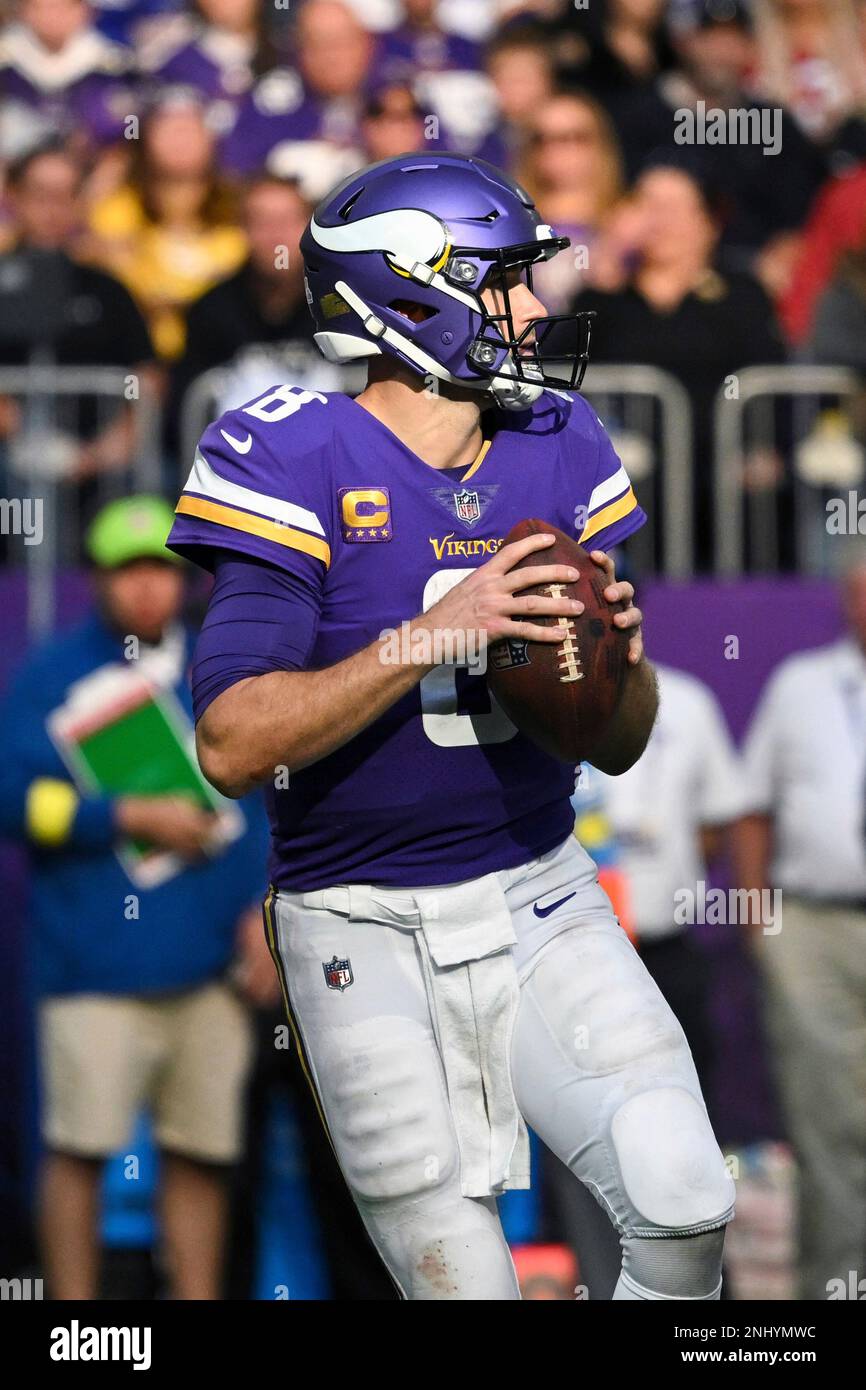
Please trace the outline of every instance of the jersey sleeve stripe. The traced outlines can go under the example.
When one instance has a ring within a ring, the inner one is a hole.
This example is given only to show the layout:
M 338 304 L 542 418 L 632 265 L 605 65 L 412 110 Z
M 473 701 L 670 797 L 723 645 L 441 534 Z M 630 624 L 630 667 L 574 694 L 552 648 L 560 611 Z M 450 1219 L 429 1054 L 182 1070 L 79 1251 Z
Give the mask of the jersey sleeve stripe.
M 330 548 L 326 541 L 289 527 L 206 499 L 183 494 L 176 508 L 177 514 L 192 516 L 271 541 L 282 546 L 300 551 L 320 560 L 329 567 L 331 555 Z
M 313 512 L 288 501 L 267 495 L 221 477 L 212 467 L 199 448 L 184 490 L 200 494 L 215 501 L 263 514 L 268 518 L 304 529 L 324 538 L 325 534 L 320 520 Z
M 590 538 L 628 514 L 638 506 L 637 500 L 630 486 L 626 494 L 590 518 L 579 538 L 579 543 L 583 545 Z
M 622 465 L 620 468 L 594 488 L 588 503 L 588 512 L 590 516 L 594 513 L 630 488 L 630 480 L 625 469 Z

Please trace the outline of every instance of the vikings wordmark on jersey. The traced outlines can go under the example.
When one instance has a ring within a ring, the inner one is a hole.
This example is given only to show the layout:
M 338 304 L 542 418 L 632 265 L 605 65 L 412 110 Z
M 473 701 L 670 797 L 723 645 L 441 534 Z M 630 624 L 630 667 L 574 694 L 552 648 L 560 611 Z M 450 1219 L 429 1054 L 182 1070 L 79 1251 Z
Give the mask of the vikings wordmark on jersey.
M 622 540 L 646 520 L 623 468 L 594 412 L 582 397 L 546 391 L 535 405 L 522 412 L 491 410 L 486 444 L 469 468 L 442 471 L 426 464 L 364 408 L 348 397 L 282 385 L 240 409 L 229 412 L 206 430 L 177 510 L 169 546 L 208 568 L 216 551 L 234 551 L 263 560 L 291 574 L 317 617 L 304 667 L 330 667 L 435 604 L 448 590 L 494 554 L 513 523 L 534 514 L 570 531 L 576 515 L 588 517 L 579 541 L 603 548 Z M 349 744 L 292 776 L 288 787 L 267 787 L 273 833 L 272 880 L 278 888 L 307 889 L 330 883 L 436 884 L 515 865 L 559 845 L 571 832 L 573 769 L 548 758 L 524 737 L 491 699 L 483 677 L 456 666 L 439 666 Z M 441 502 L 446 487 L 452 495 L 450 516 Z

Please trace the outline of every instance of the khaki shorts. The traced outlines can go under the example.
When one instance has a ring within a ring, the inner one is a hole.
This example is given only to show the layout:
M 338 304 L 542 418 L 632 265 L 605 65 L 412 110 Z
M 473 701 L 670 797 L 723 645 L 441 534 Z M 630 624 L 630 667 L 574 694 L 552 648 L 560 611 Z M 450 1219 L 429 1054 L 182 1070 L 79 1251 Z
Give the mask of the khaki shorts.
M 125 996 L 79 995 L 47 998 L 40 1004 L 39 1025 L 43 1093 L 42 1137 L 50 1148 L 93 1158 L 113 1154 L 129 1141 L 136 1116 L 145 1106 L 151 1111 L 156 1139 L 161 1148 L 207 1162 L 230 1163 L 240 1155 L 243 1092 L 252 1054 L 252 1032 L 247 1009 L 223 983 L 216 983 L 177 994 L 150 999 Z

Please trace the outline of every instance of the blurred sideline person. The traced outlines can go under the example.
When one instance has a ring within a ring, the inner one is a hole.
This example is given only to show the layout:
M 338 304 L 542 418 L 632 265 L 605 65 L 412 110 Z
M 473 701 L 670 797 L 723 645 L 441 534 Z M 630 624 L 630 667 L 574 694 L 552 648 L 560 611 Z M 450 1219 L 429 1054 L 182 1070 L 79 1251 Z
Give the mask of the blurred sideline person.
M 192 643 L 180 620 L 184 570 L 164 548 L 172 511 L 161 499 L 140 497 L 111 503 L 98 514 L 87 536 L 96 603 L 83 623 L 29 655 L 4 700 L 0 720 L 0 831 L 25 843 L 30 853 L 34 983 L 39 1002 L 45 1156 L 41 1177 L 39 1214 L 47 1286 L 54 1299 L 92 1299 L 98 1291 L 98 1195 L 102 1163 L 127 1142 L 140 1107 L 150 1104 L 163 1160 L 160 1213 L 170 1288 L 175 1298 L 219 1297 L 228 1167 L 238 1159 L 242 1092 L 251 1051 L 247 1007 L 225 981 L 238 933 L 254 941 L 245 922 L 260 893 L 265 831 L 258 798 L 244 799 L 245 832 L 223 851 L 206 858 L 214 818 L 182 795 L 82 795 L 75 789 L 47 731 L 46 718 L 67 698 L 71 685 L 108 664 L 121 663 L 130 635 L 139 638 L 139 670 L 190 708 L 186 678 Z M 158 887 L 133 885 L 114 850 L 125 836 L 170 850 L 186 861 L 186 868 Z M 132 890 L 139 901 L 137 918 L 128 920 Z
M 753 921 L 751 937 L 764 975 L 767 1023 L 784 1113 L 799 1168 L 799 1262 L 801 1299 L 828 1299 L 847 1286 L 852 1271 L 862 1278 L 866 1253 L 866 823 L 866 766 L 866 554 L 862 553 L 844 577 L 842 593 L 849 634 L 829 646 L 788 657 L 772 675 L 751 724 L 745 748 L 747 814 L 738 828 L 738 882 L 749 889 L 781 889 L 781 913 L 774 907 L 771 921 Z
M 593 770 L 619 851 L 619 865 L 629 885 L 632 920 L 641 957 L 684 1029 L 706 1095 L 709 1085 L 713 1049 L 708 1011 L 708 964 L 691 931 L 696 913 L 689 906 L 701 902 L 701 884 L 706 884 L 709 865 L 718 860 L 724 848 L 726 833 L 742 809 L 741 774 L 737 756 L 720 707 L 710 688 L 691 674 L 658 664 L 660 711 L 644 754 L 620 779 Z

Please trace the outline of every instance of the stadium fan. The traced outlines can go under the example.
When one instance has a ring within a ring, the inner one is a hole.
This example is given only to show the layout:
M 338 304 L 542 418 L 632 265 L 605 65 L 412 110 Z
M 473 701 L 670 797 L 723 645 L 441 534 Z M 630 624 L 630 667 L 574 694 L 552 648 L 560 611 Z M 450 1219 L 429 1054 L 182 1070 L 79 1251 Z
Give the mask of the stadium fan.
M 860 247 L 847 252 L 843 257 L 836 274 L 817 304 L 813 328 L 806 349 L 809 359 L 817 362 L 851 368 L 861 376 L 862 384 L 866 384 L 866 226 Z
M 554 67 L 550 48 L 543 35 L 536 27 L 522 25 L 496 34 L 485 50 L 485 68 L 495 90 L 498 112 L 497 127 L 490 137 L 491 150 L 494 142 L 498 142 L 499 149 L 486 156 L 495 164 L 513 171 L 524 154 L 532 120 L 540 107 L 553 93 L 555 88 Z
M 639 180 L 626 210 L 632 242 L 626 258 L 630 268 L 623 288 L 606 291 L 586 289 L 577 296 L 571 308 L 598 312 L 593 325 L 593 359 L 602 362 L 644 362 L 671 372 L 687 389 L 693 410 L 693 472 L 697 553 L 704 566 L 711 564 L 713 497 L 713 404 L 728 375 L 750 364 L 782 361 L 784 352 L 770 302 L 757 280 L 744 273 L 719 274 L 714 264 L 721 219 L 717 201 L 688 165 L 682 162 L 650 168 Z
M 769 102 L 783 105 L 807 136 L 833 149 L 850 116 L 862 117 L 866 108 L 866 58 L 857 8 L 852 0 L 752 0 L 757 42 L 757 61 L 754 77 L 756 90 Z
M 82 168 L 60 145 L 39 148 L 9 168 L 8 199 L 12 217 L 13 245 L 0 259 L 0 364 L 21 366 L 33 360 L 67 367 L 120 366 L 132 369 L 156 392 L 160 384 L 146 323 L 127 290 L 114 277 L 82 261 L 77 252 L 83 216 L 81 204 Z M 76 401 L 54 402 L 56 433 L 53 441 L 66 457 L 62 473 L 72 481 L 128 465 L 136 439 L 131 408 L 125 407 L 106 416 L 92 395 L 85 394 Z M 7 400 L 0 431 L 12 436 L 12 456 L 27 444 L 28 422 L 20 409 Z M 45 436 L 40 436 L 42 453 L 47 451 Z
M 599 13 L 589 6 L 562 5 L 560 15 L 549 25 L 563 81 L 577 84 L 593 94 L 606 106 L 611 106 L 625 93 L 647 87 L 677 64 L 667 29 L 668 0 L 607 0 Z
M 533 285 L 550 313 L 563 312 L 584 281 L 597 233 L 623 193 L 621 161 L 615 133 L 603 107 L 587 95 L 566 92 L 555 95 L 543 102 L 530 121 L 528 150 L 517 170 L 521 183 L 529 191 L 544 218 L 572 241 L 570 253 L 538 267 Z
M 153 1106 L 155 1134 L 162 1151 L 161 1214 L 170 1291 L 177 1298 L 219 1298 L 227 1174 L 238 1156 L 242 1091 L 250 1053 L 248 1010 L 224 979 L 245 914 L 260 893 L 264 822 L 258 797 L 247 798 L 231 836 L 217 836 L 217 815 L 190 791 L 147 794 L 110 790 L 146 739 L 149 787 L 171 785 L 178 757 L 152 717 L 144 733 L 121 714 L 130 681 L 149 693 L 150 708 L 189 710 L 187 675 L 193 640 L 181 619 L 183 568 L 164 546 L 173 515 L 168 504 L 150 496 L 113 501 L 96 516 L 87 537 L 95 603 L 82 623 L 30 653 L 5 696 L 0 719 L 0 830 L 27 847 L 30 869 L 30 957 L 39 1005 L 44 1155 L 40 1182 L 39 1213 L 46 1281 L 53 1299 L 94 1298 L 99 1281 L 98 1184 L 105 1160 L 128 1141 L 139 1108 Z M 165 865 L 161 877 L 134 873 L 138 845 Z M 98 737 L 113 739 L 114 761 L 99 781 Z M 68 769 L 86 760 L 92 774 L 87 791 Z
M 734 128 L 720 144 L 700 143 L 701 176 L 724 197 L 725 215 L 719 250 L 720 264 L 732 270 L 758 270 L 769 293 L 774 294 L 814 195 L 825 176 L 825 157 L 801 132 L 791 115 L 756 97 L 750 86 L 756 54 L 750 11 L 737 0 L 701 0 L 697 7 L 679 21 L 674 40 L 679 65 L 650 84 L 610 95 L 606 102 L 619 137 L 629 178 L 636 178 L 650 161 L 658 161 L 665 149 L 675 156 L 682 148 L 674 135 L 685 111 L 755 111 L 754 121 L 769 121 L 769 153 L 764 137 L 741 138 Z
M 786 287 L 779 301 L 779 316 L 789 340 L 796 346 L 802 345 L 811 331 L 816 305 L 833 277 L 843 254 L 859 245 L 866 229 L 866 161 L 843 174 L 834 177 L 820 190 L 803 230 L 799 252 Z
M 481 66 L 482 55 L 479 45 L 463 36 L 447 30 L 442 23 L 439 0 L 400 0 L 401 22 L 382 36 L 379 58 L 380 71 L 389 78 L 410 78 L 418 73 L 454 70 L 478 70 Z
M 145 314 L 158 355 L 165 360 L 175 360 L 183 350 L 183 309 L 215 282 L 241 265 L 246 252 L 245 236 L 236 224 L 235 200 L 216 171 L 214 137 L 207 125 L 201 102 L 184 88 L 163 94 L 142 119 L 140 139 L 134 143 L 132 173 L 126 185 L 96 201 L 89 218 L 93 257 L 126 284 Z
M 389 83 L 373 92 L 366 103 L 361 123 L 361 136 L 366 160 L 371 162 L 394 157 L 402 153 L 425 148 L 425 114 L 409 84 Z
M 91 23 L 91 12 L 84 0 L 20 0 L 16 8 L 17 19 L 0 30 L 0 159 L 16 158 L 49 134 L 73 137 L 92 151 L 120 139 L 127 116 L 135 109 L 132 58 L 129 51 L 105 38 Z
M 435 117 L 438 127 L 435 134 L 427 133 L 433 147 L 456 149 L 488 159 L 498 158 L 500 150 L 493 133 L 497 115 L 494 92 L 488 77 L 482 73 L 482 52 L 479 44 L 444 28 L 437 0 L 403 0 L 403 24 L 381 36 L 375 67 L 379 82 L 410 82 L 423 109 Z
M 863 749 L 866 744 L 866 558 L 859 538 L 841 589 L 848 634 L 834 644 L 788 657 L 772 675 L 754 715 L 745 744 L 744 801 L 747 813 L 738 830 L 737 882 L 752 891 L 780 890 L 781 904 L 771 924 L 755 911 L 748 932 L 764 978 L 766 1021 L 785 1119 L 798 1164 L 799 1298 L 817 1301 L 837 1296 L 862 1269 L 866 1237 L 866 962 L 866 813 Z
M 257 77 L 274 66 L 276 55 L 268 23 L 268 9 L 256 0 L 195 0 L 194 11 L 187 16 L 185 25 L 168 27 L 160 42 L 159 34 L 142 52 L 142 64 L 151 82 L 161 86 L 182 85 L 194 88 L 208 104 L 210 128 L 224 132 L 231 130 L 241 101 Z
M 280 65 L 260 77 L 242 102 L 237 121 L 222 145 L 223 167 L 235 174 L 251 174 L 265 165 L 275 146 L 319 141 L 355 149 L 365 87 L 372 72 L 376 49 L 374 40 L 348 5 L 339 0 L 306 0 L 295 20 L 294 41 L 297 69 Z
M 249 399 L 285 370 L 285 350 L 303 346 L 305 358 L 319 360 L 312 346 L 313 326 L 305 296 L 299 243 L 310 209 L 295 185 L 263 174 L 249 182 L 243 197 L 242 224 L 250 251 L 241 267 L 191 304 L 187 313 L 185 352 L 174 368 L 172 388 L 176 412 L 180 409 L 185 392 L 197 377 L 214 367 L 230 363 L 232 382 L 224 384 L 223 393 L 239 400 Z M 301 371 L 297 353 L 292 362 L 293 372 Z

